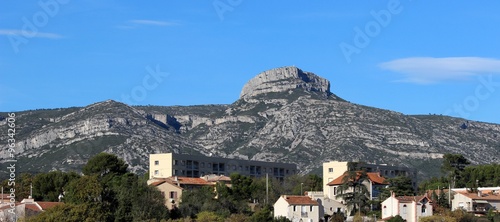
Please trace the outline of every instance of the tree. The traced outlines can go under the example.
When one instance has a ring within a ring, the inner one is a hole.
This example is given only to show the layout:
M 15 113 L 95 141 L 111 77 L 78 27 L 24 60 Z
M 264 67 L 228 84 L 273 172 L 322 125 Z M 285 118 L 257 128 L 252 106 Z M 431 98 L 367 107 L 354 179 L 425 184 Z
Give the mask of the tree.
M 84 167 L 82 171 L 84 175 L 97 175 L 102 178 L 108 175 L 124 175 L 127 171 L 128 165 L 121 159 L 114 155 L 106 153 L 100 153 L 90 159 Z
M 411 178 L 410 178 L 406 176 L 397 176 L 397 177 L 386 179 L 386 180 L 389 184 L 387 188 L 382 188 L 382 192 L 379 198 L 383 200 L 387 198 L 391 195 L 391 192 L 394 192 L 396 196 L 411 196 L 415 195 Z
M 252 194 L 253 194 L 256 188 L 256 186 L 253 179 L 247 176 L 244 176 L 237 173 L 234 173 L 230 175 L 231 181 L 231 189 L 233 192 L 234 197 L 238 200 L 244 200 L 248 201 L 252 198 Z
M 59 201 L 58 196 L 64 192 L 64 187 L 71 183 L 73 180 L 77 180 L 81 176 L 74 172 L 69 172 L 69 173 L 58 171 L 54 171 L 47 173 L 41 173 L 34 176 L 33 181 L 33 198 L 37 200 L 48 201 L 52 201 L 54 202 Z
M 399 215 L 396 215 L 396 216 L 388 220 L 388 222 L 402 222 L 406 221 Z
M 470 161 L 466 159 L 463 155 L 459 154 L 453 154 L 447 153 L 449 154 L 444 154 L 443 159 L 443 163 L 441 168 L 442 172 L 446 174 L 448 178 L 452 183 L 452 185 L 451 183 L 452 188 L 456 187 L 456 181 L 461 179 L 461 174 L 465 167 L 470 164 Z M 462 186 L 464 185 L 460 184 L 458 185 Z
M 355 169 L 345 172 L 342 180 L 342 184 L 337 188 L 338 192 L 335 198 L 342 198 L 345 204 L 351 211 L 351 215 L 358 211 L 366 213 L 368 211 L 369 201 L 369 193 L 368 189 L 363 182 L 368 182 L 368 176 L 364 170 L 357 170 L 356 164 L 355 162 L 352 166 L 347 165 L 349 169 Z

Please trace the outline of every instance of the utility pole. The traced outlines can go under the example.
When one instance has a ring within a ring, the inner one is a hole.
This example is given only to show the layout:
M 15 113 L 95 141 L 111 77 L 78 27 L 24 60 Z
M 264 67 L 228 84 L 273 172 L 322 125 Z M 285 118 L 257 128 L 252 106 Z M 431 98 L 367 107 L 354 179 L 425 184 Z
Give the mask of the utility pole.
M 268 184 L 268 173 L 266 173 L 266 204 L 269 204 L 269 200 L 268 197 L 269 193 Z

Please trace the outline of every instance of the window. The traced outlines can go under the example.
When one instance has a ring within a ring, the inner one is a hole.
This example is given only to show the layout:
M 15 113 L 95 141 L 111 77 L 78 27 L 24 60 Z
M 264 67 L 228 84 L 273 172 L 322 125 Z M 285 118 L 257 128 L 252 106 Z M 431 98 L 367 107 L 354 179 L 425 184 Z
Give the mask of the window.
M 159 174 L 159 170 L 155 170 L 154 173 L 154 175 L 158 175 Z
M 313 212 L 313 206 L 311 204 L 310 208 L 310 212 Z
M 177 197 L 177 192 L 175 191 L 171 191 L 169 197 L 169 198 L 176 199 Z
M 329 168 L 328 171 L 329 173 L 333 173 L 333 168 Z
M 155 160 L 154 165 L 159 165 L 159 161 L 157 160 Z
M 426 213 L 426 205 L 422 205 L 421 209 L 421 213 L 424 214 Z
M 334 187 L 334 195 L 337 195 L 337 187 Z
M 296 210 L 296 206 L 294 204 L 293 209 L 294 213 Z
M 405 205 L 407 204 L 403 205 L 403 211 L 402 209 L 403 214 L 406 214 L 407 212 L 407 205 Z
M 174 160 L 174 165 L 178 165 L 178 160 Z

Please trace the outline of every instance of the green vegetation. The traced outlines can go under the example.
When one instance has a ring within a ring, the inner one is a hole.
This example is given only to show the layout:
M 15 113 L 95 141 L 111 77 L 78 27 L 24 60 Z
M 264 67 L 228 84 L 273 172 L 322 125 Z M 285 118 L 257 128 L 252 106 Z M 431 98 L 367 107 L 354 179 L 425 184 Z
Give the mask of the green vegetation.
M 345 204 L 351 211 L 351 216 L 355 215 L 356 212 L 361 213 L 359 212 L 366 213 L 369 211 L 369 192 L 367 187 L 363 183 L 368 181 L 368 177 L 365 170 L 359 169 L 356 162 L 349 162 L 348 165 L 349 172 L 348 170 L 342 180 L 342 184 L 338 188 L 338 193 L 335 198 L 342 198 Z

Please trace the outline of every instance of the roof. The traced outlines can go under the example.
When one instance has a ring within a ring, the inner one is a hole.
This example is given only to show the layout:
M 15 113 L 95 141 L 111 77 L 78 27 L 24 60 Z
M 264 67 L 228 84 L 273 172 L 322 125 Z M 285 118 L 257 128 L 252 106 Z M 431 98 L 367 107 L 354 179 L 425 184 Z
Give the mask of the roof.
M 473 200 L 495 200 L 499 201 L 500 199 L 500 194 L 496 193 L 497 194 L 493 194 L 492 191 L 484 190 L 482 191 L 481 192 L 481 196 L 477 195 L 479 194 L 475 192 L 474 193 L 464 192 L 457 192 Z
M 202 177 L 205 180 L 211 182 L 217 182 L 222 181 L 228 183 L 228 182 L 230 183 L 231 182 L 231 178 L 227 176 L 222 175 L 218 175 L 212 174 L 210 175 L 206 175 Z
M 36 202 L 42 209 L 43 210 L 49 209 L 61 204 L 63 204 L 63 202 Z
M 368 178 L 372 183 L 377 184 L 387 184 L 389 183 L 385 182 L 385 178 L 381 176 L 380 175 L 378 172 L 370 172 L 366 173 Z M 331 186 L 334 185 L 339 185 L 343 184 L 344 177 L 347 175 L 347 171 L 346 173 L 328 183 L 327 185 Z M 356 179 L 359 179 L 361 172 L 359 171 L 358 170 Z
M 158 186 L 166 182 L 167 181 L 163 180 L 161 181 L 157 181 L 150 184 L 148 185 L 153 186 Z
M 174 183 L 178 183 L 181 185 L 213 185 L 213 183 L 207 181 L 201 178 L 183 177 L 177 176 L 175 177 L 170 177 L 166 179 L 168 179 L 172 182 Z
M 308 196 L 295 196 L 283 195 L 281 196 L 288 204 L 293 205 L 319 205 L 317 201 L 313 200 Z
M 431 201 L 430 198 L 429 199 L 427 195 L 422 195 L 418 196 L 398 196 L 394 198 L 398 199 L 401 202 L 419 202 L 425 198 L 426 198 L 430 201 Z

